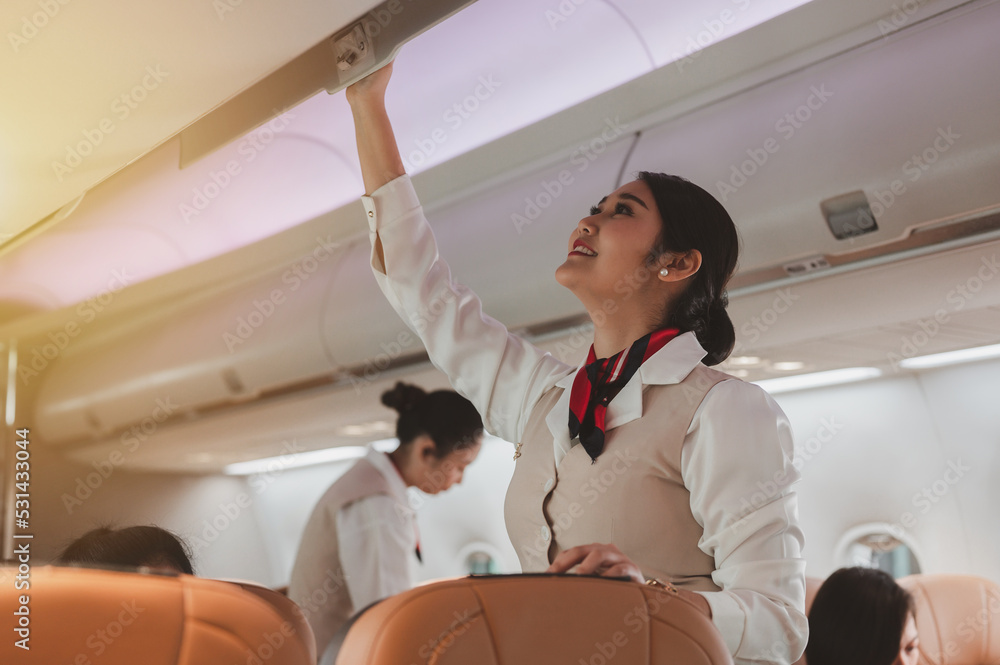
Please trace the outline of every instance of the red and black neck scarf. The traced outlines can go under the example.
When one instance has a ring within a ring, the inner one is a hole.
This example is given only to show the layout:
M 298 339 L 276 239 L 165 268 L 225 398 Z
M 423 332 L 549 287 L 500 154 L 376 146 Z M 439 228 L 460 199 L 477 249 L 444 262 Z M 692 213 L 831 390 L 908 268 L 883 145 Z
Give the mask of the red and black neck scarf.
M 680 333 L 676 328 L 655 331 L 637 340 L 628 348 L 606 359 L 597 359 L 592 344 L 585 365 L 578 371 L 571 389 L 569 423 L 570 439 L 578 437 L 593 462 L 602 453 L 605 441 L 605 418 L 608 405 L 633 376 L 643 363 Z

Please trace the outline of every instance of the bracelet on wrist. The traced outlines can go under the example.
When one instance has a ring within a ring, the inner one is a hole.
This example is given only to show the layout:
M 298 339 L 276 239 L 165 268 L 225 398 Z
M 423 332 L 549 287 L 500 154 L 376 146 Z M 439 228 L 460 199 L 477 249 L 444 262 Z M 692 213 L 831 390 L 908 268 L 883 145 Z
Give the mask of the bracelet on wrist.
M 650 578 L 645 581 L 646 585 L 667 591 L 675 595 L 679 595 L 679 591 L 672 583 L 668 582 L 665 583 L 655 578 Z

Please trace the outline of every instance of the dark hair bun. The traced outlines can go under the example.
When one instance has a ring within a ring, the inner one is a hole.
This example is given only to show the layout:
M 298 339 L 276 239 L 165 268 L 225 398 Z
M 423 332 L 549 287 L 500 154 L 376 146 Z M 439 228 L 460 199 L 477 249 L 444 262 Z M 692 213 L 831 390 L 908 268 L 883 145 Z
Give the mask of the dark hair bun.
M 726 309 L 728 299 L 724 295 L 709 306 L 708 314 L 706 318 L 708 325 L 706 330 L 697 332 L 700 341 L 708 353 L 703 361 L 706 365 L 711 366 L 721 363 L 731 354 L 735 344 L 735 329 Z
M 429 393 L 415 385 L 397 382 L 394 388 L 381 395 L 381 402 L 400 413 L 396 426 L 396 434 L 401 446 L 406 446 L 422 435 L 429 436 L 434 444 L 434 455 L 441 459 L 457 449 L 477 444 L 482 437 L 483 427 L 481 417 L 472 403 L 456 392 L 449 390 L 436 390 Z
M 397 382 L 393 389 L 384 392 L 381 396 L 381 402 L 401 414 L 416 408 L 417 404 L 426 397 L 427 393 L 418 386 L 401 382 Z

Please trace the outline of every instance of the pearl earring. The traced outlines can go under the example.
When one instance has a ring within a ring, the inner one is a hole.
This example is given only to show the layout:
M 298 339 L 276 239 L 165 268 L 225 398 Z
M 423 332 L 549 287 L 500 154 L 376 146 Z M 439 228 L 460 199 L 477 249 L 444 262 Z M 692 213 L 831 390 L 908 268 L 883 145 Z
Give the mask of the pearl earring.
M 667 268 L 663 268 L 658 272 L 661 276 L 665 277 L 669 275 L 669 271 Z

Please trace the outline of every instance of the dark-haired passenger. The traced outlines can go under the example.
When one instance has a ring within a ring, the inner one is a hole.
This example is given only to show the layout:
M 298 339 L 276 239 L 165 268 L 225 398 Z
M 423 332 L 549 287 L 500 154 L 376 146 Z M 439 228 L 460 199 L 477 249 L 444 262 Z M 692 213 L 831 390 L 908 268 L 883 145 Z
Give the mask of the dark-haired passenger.
M 316 637 L 317 653 L 322 655 L 341 626 L 354 613 L 372 602 L 412 588 L 412 565 L 420 556 L 415 516 L 407 498 L 406 489 L 412 486 L 433 495 L 461 482 L 465 467 L 477 458 L 483 435 L 483 423 L 472 404 L 455 392 L 443 390 L 428 393 L 416 386 L 400 383 L 382 395 L 382 402 L 399 413 L 397 425 L 398 448 L 389 454 L 371 450 L 332 485 L 320 499 L 307 522 L 292 571 L 288 596 L 303 608 Z
M 826 579 L 816 594 L 808 616 L 810 632 L 806 653 L 807 665 L 916 665 L 919 658 L 919 646 L 912 598 L 889 574 L 881 570 L 861 567 L 838 569 Z
M 179 537 L 160 527 L 150 525 L 126 527 L 117 529 L 105 526 L 96 528 L 86 533 L 68 546 L 57 558 L 57 564 L 106 565 L 128 567 L 143 567 L 194 575 L 188 547 Z
M 399 153 L 384 102 L 392 64 L 348 87 L 366 196 L 362 198 L 372 243 L 371 268 L 384 295 L 405 322 L 413 322 L 434 365 L 446 373 L 456 389 L 474 403 L 490 432 L 516 444 L 516 464 L 504 504 L 507 530 L 525 572 L 578 572 L 673 583 L 681 596 L 710 616 L 737 663 L 789 663 L 799 656 L 806 645 L 805 572 L 794 482 L 798 479 L 789 420 L 765 390 L 712 369 L 733 351 L 736 331 L 727 313 L 726 285 L 737 265 L 739 240 L 735 225 L 723 206 L 704 189 L 678 176 L 647 172 L 609 192 L 594 193 L 594 206 L 574 224 L 567 224 L 566 258 L 555 272 L 556 282 L 572 291 L 593 322 L 594 336 L 588 359 L 580 365 L 568 365 L 508 331 L 502 323 L 483 314 L 481 301 L 470 289 L 452 280 Z M 501 257 L 516 272 L 520 258 L 514 253 Z M 474 226 L 496 223 L 487 217 L 465 221 Z M 534 292 L 527 290 L 511 296 L 530 300 Z

